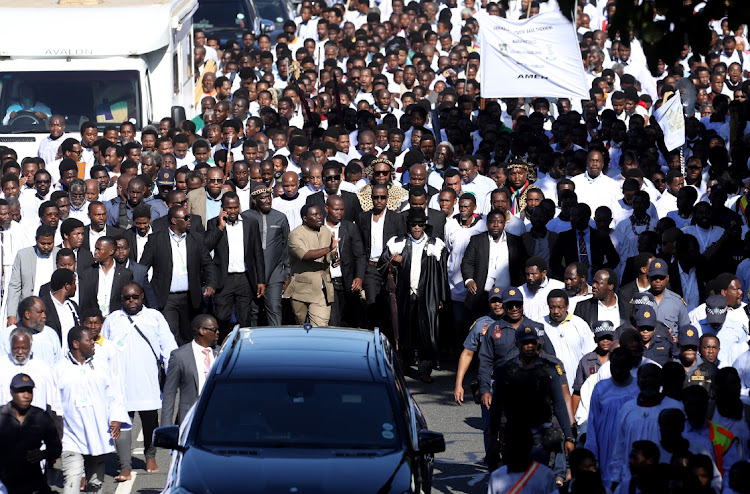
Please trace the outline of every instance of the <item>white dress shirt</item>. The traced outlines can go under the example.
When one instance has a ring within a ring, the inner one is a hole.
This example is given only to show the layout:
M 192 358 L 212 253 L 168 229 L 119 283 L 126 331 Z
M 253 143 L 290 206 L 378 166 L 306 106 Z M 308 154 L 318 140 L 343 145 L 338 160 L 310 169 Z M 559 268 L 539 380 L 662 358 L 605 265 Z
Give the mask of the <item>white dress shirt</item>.
M 524 299 L 524 304 L 523 308 L 524 316 L 534 321 L 542 321 L 545 317 L 549 315 L 549 308 L 547 300 L 547 295 L 554 289 L 564 289 L 565 285 L 560 281 L 546 277 L 536 292 L 530 291 L 526 283 L 519 287 Z M 575 368 L 571 372 L 575 379 Z
M 184 292 L 188 291 L 189 287 L 188 280 L 186 242 L 186 232 L 179 236 L 170 229 L 168 229 L 170 240 L 170 244 L 172 251 L 172 278 L 170 288 L 170 293 Z
M 116 266 L 113 264 L 109 271 L 105 273 L 103 266 L 98 267 L 98 278 L 97 303 L 104 317 L 106 317 L 109 313 L 109 309 L 112 296 L 112 291 Z
M 509 255 L 507 241 L 507 235 L 504 231 L 496 242 L 489 233 L 489 258 L 487 278 L 484 289 L 487 293 L 495 286 L 506 287 L 510 286 Z
M 561 324 L 555 324 L 550 321 L 549 316 L 545 316 L 542 320 L 547 335 L 555 350 L 555 356 L 560 359 L 563 363 L 568 381 L 569 388 L 573 390 L 573 384 L 580 359 L 586 354 L 595 350 L 596 345 L 591 329 L 583 319 L 569 312 L 566 318 Z M 526 305 L 524 302 L 524 310 Z
M 198 392 L 200 394 L 205 384 L 206 380 L 211 368 L 215 361 L 215 357 L 211 348 L 201 346 L 193 340 L 191 346 L 193 353 L 195 359 L 198 377 Z M 203 350 L 209 350 L 208 353 L 209 364 L 207 368 L 205 363 L 206 355 Z
M 599 321 L 610 321 L 616 328 L 621 324 L 619 308 L 619 302 L 618 297 L 615 293 L 615 303 L 612 307 L 608 307 L 601 301 L 597 301 L 598 314 L 597 316 Z
M 418 289 L 421 272 L 421 263 L 422 255 L 425 249 L 427 236 L 423 234 L 419 240 L 416 240 L 409 235 L 411 242 L 412 255 L 410 269 L 410 294 L 418 295 Z
M 136 262 L 140 262 L 142 256 L 145 249 L 145 245 L 147 244 L 150 235 L 153 231 L 151 226 L 149 226 L 149 230 L 145 236 L 141 236 L 137 231 L 136 234 L 136 245 L 137 257 Z
M 94 254 L 96 242 L 102 237 L 106 236 L 106 227 L 100 232 L 95 232 L 92 227 L 89 232 L 89 249 L 92 255 Z
M 33 293 L 38 296 L 41 286 L 49 282 L 55 269 L 55 260 L 51 255 L 44 257 L 40 256 L 37 251 L 37 254 Z
M 383 239 L 385 218 L 389 211 L 385 210 L 379 221 L 375 221 L 375 214 L 371 218 L 371 231 L 370 235 L 371 247 L 369 258 L 372 261 L 377 261 L 380 257 L 383 251 Z
M 233 224 L 227 222 L 226 227 L 229 254 L 228 265 L 228 273 L 244 273 L 246 270 L 244 255 L 245 251 L 244 244 L 244 232 L 242 218 L 238 216 L 237 221 Z
M 590 177 L 587 171 L 582 174 L 572 178 L 575 185 L 575 192 L 582 201 L 585 197 L 585 202 L 590 206 L 591 210 L 592 218 L 597 208 L 601 206 L 607 206 L 612 212 L 617 202 L 622 196 L 621 192 L 616 181 L 602 173 L 595 178 Z
M 70 300 L 66 300 L 62 303 L 59 302 L 57 298 L 53 295 L 51 298 L 60 322 L 61 329 L 62 345 L 63 350 L 65 353 L 69 350 L 67 340 L 68 333 L 71 328 L 79 324 L 78 314 Z

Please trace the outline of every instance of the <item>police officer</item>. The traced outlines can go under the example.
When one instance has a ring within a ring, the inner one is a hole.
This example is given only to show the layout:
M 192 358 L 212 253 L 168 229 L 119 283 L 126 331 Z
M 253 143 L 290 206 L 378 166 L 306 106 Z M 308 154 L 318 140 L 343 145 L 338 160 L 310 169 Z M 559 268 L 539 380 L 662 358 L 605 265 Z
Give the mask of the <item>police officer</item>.
M 544 332 L 543 324 L 524 317 L 523 312 L 523 296 L 520 290 L 514 287 L 510 287 L 503 290 L 501 297 L 503 305 L 504 313 L 498 324 L 494 325 L 492 331 L 487 330 L 479 350 L 479 389 L 483 406 L 489 410 L 492 400 L 491 382 L 494 372 L 506 360 L 518 354 L 514 336 L 516 330 L 523 324 L 536 330 L 544 336 L 543 351 L 551 355 L 555 355 L 554 348 Z
M 534 436 L 536 445 L 532 455 L 537 462 L 547 465 L 550 459 L 549 451 L 541 445 L 555 435 L 550 433 L 554 413 L 563 435 L 565 453 L 569 454 L 575 446 L 570 419 L 563 395 L 562 388 L 563 371 L 561 365 L 554 365 L 540 355 L 538 350 L 542 339 L 542 333 L 538 333 L 537 328 L 523 321 L 514 332 L 514 340 L 518 353 L 506 361 L 496 369 L 495 389 L 490 412 L 490 439 L 492 444 L 490 450 L 488 463 L 491 467 L 497 460 L 496 452 L 501 430 L 502 419 L 513 427 L 528 427 Z
M 580 401 L 580 393 L 582 385 L 589 376 L 596 374 L 601 366 L 608 361 L 611 347 L 615 336 L 615 329 L 612 321 L 596 321 L 592 329 L 596 346 L 595 350 L 584 355 L 579 362 L 576 372 L 572 393 L 572 402 L 573 412 L 575 412 Z
M 678 338 L 679 354 L 677 360 L 685 367 L 686 377 L 684 388 L 693 385 L 698 385 L 706 389 L 710 397 L 712 394 L 712 382 L 717 369 L 716 365 L 707 361 L 703 361 L 698 352 L 700 341 L 698 334 L 698 330 L 692 325 L 686 325 L 678 328 Z
M 471 364 L 474 355 L 478 351 L 484 336 L 488 332 L 493 332 L 500 327 L 504 311 L 501 297 L 502 293 L 501 288 L 495 287 L 489 292 L 489 302 L 490 310 L 488 315 L 478 318 L 472 325 L 464 343 L 464 348 L 459 358 L 454 393 L 455 402 L 462 406 L 464 398 L 463 380 Z M 482 405 L 481 412 L 484 435 L 485 453 L 489 445 L 489 410 Z M 478 393 L 478 380 L 474 381 L 471 386 L 473 393 Z M 480 397 L 477 394 L 475 399 Z
M 655 331 L 657 323 L 656 318 L 656 314 L 650 306 L 640 306 L 636 311 L 634 318 L 636 328 L 642 336 L 645 347 L 643 356 L 652 360 L 662 366 L 670 360 L 672 341 L 659 334 Z
M 671 356 L 677 356 L 678 350 L 674 343 L 676 340 L 676 332 L 674 339 L 672 332 L 668 326 L 658 319 L 658 307 L 655 299 L 653 295 L 650 291 L 636 293 L 630 301 L 631 309 L 629 324 L 621 326 L 616 332 L 616 338 L 619 337 L 624 329 L 629 328 L 637 329 L 637 325 L 635 322 L 635 315 L 638 309 L 642 307 L 650 307 L 653 314 L 657 315 L 656 319 L 655 334 L 668 341 L 673 342 L 671 345 Z
M 656 319 L 669 327 L 673 337 L 677 337 L 677 332 L 679 327 L 690 323 L 686 303 L 678 294 L 666 288 L 669 281 L 668 268 L 668 264 L 663 260 L 659 258 L 655 258 L 649 265 L 648 277 L 651 286 L 649 291 L 653 296 L 657 306 Z

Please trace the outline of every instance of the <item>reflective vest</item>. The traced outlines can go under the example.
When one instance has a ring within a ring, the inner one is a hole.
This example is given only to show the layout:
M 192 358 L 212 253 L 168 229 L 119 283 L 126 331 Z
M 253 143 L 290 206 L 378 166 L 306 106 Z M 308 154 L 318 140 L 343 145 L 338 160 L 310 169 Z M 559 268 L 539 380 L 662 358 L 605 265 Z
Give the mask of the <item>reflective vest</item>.
M 723 454 L 727 452 L 735 438 L 734 434 L 728 430 L 708 420 L 709 438 L 712 444 L 714 452 L 717 467 L 719 472 L 723 472 Z

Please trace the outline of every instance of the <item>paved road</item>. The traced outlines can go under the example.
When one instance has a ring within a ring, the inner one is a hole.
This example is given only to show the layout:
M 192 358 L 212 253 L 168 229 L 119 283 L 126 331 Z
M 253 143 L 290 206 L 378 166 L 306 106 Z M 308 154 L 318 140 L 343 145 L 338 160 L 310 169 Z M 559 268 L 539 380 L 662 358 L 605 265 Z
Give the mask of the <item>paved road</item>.
M 484 456 L 482 442 L 481 423 L 479 406 L 472 403 L 466 403 L 460 407 L 453 402 L 453 385 L 455 377 L 455 362 L 444 362 L 443 370 L 434 372 L 435 383 L 425 384 L 407 377 L 410 388 L 425 415 L 430 428 L 445 434 L 446 451 L 438 455 L 435 467 L 433 492 L 444 493 L 469 493 L 474 494 L 487 492 L 487 470 L 481 462 Z M 170 463 L 169 451 L 157 450 L 157 461 L 161 469 L 160 473 L 146 473 L 140 422 L 136 418 L 133 447 L 134 451 L 133 466 L 134 480 L 117 484 L 112 477 L 118 473 L 117 459 L 115 454 L 108 455 L 105 483 L 102 494 L 156 494 L 162 490 L 166 482 L 166 471 Z M 54 470 L 57 475 L 53 487 L 56 492 L 62 492 L 62 480 L 59 470 Z M 465 393 L 469 393 L 467 385 Z

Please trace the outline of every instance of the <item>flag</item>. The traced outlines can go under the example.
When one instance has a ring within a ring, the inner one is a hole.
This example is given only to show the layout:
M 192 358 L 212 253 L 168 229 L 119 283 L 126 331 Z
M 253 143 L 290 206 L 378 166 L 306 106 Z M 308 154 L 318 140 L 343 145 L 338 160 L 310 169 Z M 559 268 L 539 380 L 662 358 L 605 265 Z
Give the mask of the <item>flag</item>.
M 481 97 L 486 98 L 531 97 L 560 97 L 590 99 L 587 79 L 584 71 L 574 25 L 558 11 L 539 14 L 527 19 L 512 21 L 501 17 L 479 14 L 480 60 L 482 78 Z
M 664 134 L 664 141 L 668 151 L 670 151 L 685 144 L 686 140 L 685 135 L 685 121 L 680 93 L 678 92 L 654 111 L 654 115 Z

